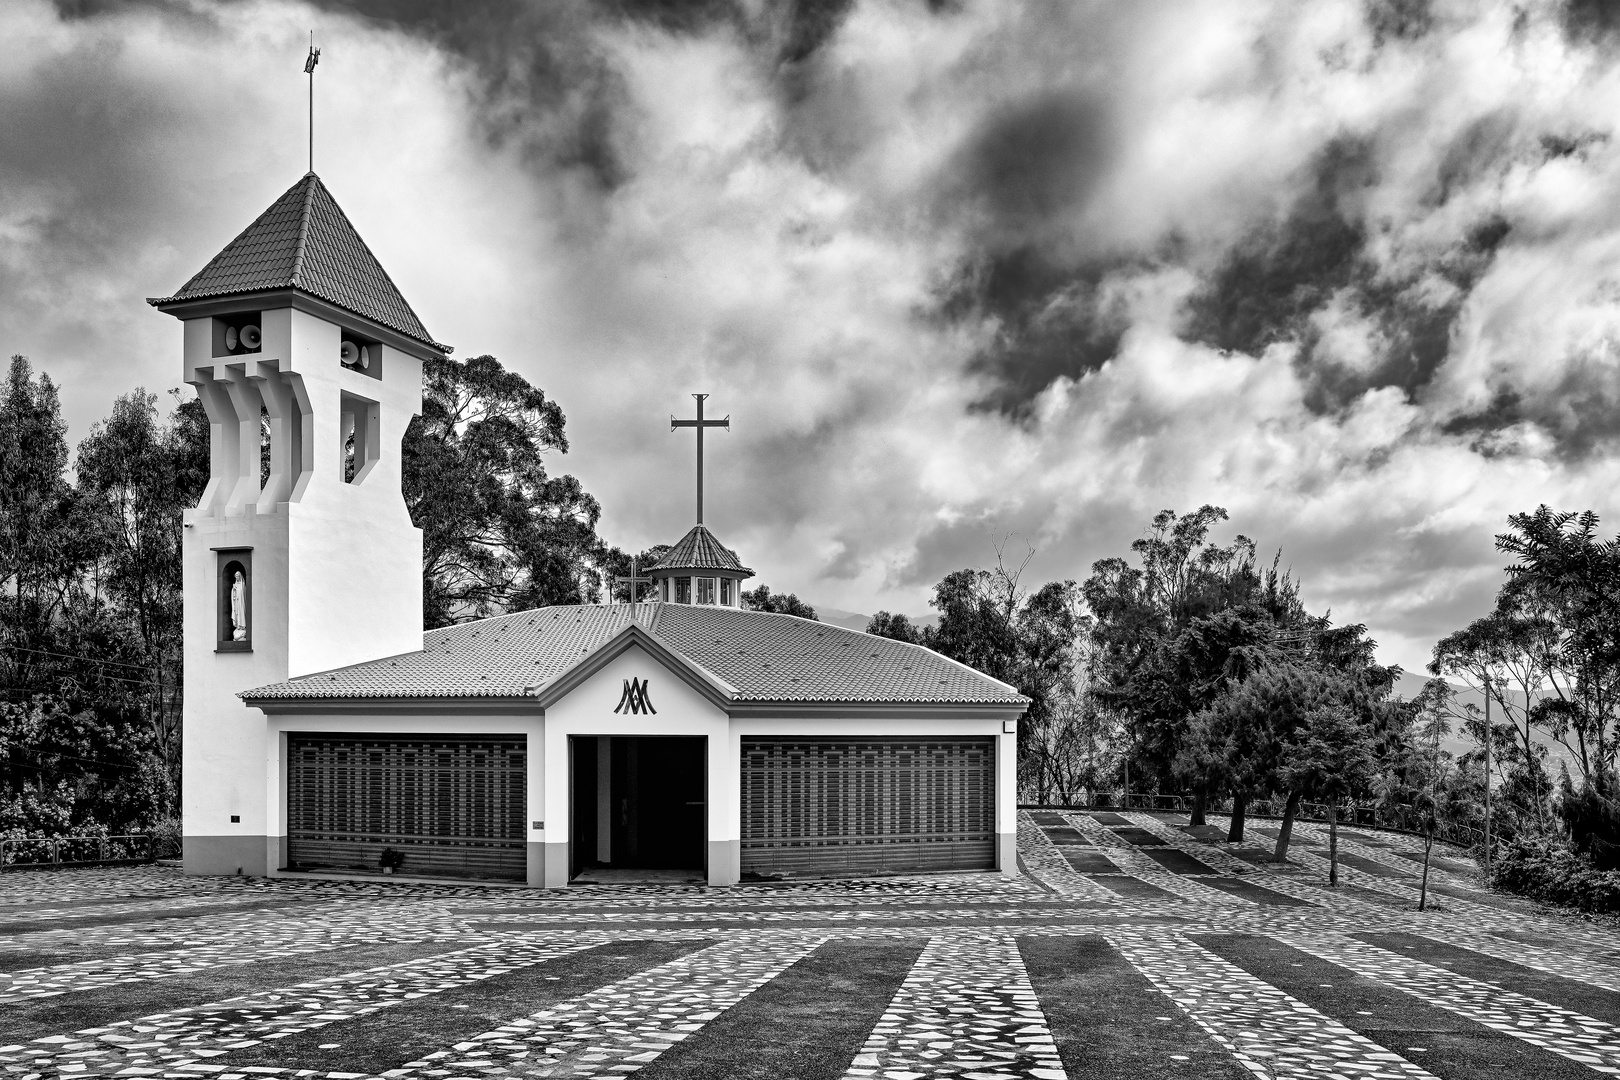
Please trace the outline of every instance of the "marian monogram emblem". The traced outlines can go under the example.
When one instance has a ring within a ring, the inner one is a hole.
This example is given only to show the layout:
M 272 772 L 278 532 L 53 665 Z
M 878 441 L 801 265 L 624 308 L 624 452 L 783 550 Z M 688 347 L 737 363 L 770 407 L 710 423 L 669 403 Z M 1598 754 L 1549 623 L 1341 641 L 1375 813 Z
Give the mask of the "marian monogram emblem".
M 656 709 L 652 706 L 648 693 L 648 679 L 624 679 L 621 699 L 613 713 L 642 714 L 640 713 L 656 714 Z

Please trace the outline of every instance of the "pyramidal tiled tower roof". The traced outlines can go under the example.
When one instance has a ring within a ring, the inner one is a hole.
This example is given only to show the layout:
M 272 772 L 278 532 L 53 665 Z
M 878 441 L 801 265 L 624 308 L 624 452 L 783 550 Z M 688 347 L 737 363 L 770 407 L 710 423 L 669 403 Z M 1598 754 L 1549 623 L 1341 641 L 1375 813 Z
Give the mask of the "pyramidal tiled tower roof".
M 158 307 L 190 300 L 284 289 L 299 290 L 392 329 L 408 337 L 445 353 L 450 348 L 436 343 L 318 176 L 311 171 L 303 176 L 174 295 L 148 301 Z
M 672 546 L 651 570 L 725 570 L 737 572 L 745 576 L 752 576 L 753 571 L 742 564 L 735 553 L 721 544 L 703 524 L 697 524 L 676 544 Z

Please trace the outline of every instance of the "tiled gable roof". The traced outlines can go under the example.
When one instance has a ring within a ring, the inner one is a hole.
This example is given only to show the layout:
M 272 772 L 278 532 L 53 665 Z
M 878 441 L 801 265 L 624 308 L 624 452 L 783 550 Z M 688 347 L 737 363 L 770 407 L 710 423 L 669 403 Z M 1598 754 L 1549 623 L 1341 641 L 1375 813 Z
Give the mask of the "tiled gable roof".
M 727 696 L 738 703 L 959 704 L 1018 705 L 1025 701 L 1009 686 L 924 648 L 788 615 L 697 605 L 638 605 L 637 624 L 659 642 L 732 691 Z M 630 623 L 629 605 L 554 606 L 426 632 L 423 650 L 256 688 L 241 695 L 249 701 L 403 698 L 529 698 L 608 643 Z
M 752 576 L 753 571 L 742 564 L 735 553 L 721 544 L 713 534 L 702 524 L 697 524 L 662 556 L 657 564 L 648 570 L 672 570 L 679 569 L 736 571 L 745 576 Z
M 1020 700 L 1011 687 L 925 648 L 789 615 L 699 605 L 663 604 L 653 632 L 672 649 L 736 687 L 739 701 L 819 702 L 1004 703 Z
M 291 288 L 310 294 L 444 352 L 450 351 L 433 339 L 318 176 L 312 172 L 305 175 L 172 296 L 148 301 L 157 306 L 188 300 Z

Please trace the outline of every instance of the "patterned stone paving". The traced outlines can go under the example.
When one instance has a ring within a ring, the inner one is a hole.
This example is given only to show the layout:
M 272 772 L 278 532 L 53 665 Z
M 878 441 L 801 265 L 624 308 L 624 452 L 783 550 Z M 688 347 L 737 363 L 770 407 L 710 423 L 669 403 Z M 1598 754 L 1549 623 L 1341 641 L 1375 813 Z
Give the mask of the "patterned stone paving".
M 389 1072 L 390 1076 L 424 1075 L 438 1078 L 455 1073 L 480 1076 L 577 1077 L 620 1075 L 644 1066 L 809 953 L 825 939 L 740 935 L 737 940 L 714 946 L 628 978 L 553 1009 L 522 1018 Z
M 1425 1070 L 1186 939 L 1110 933 L 1109 940 L 1141 972 L 1249 1070 L 1263 1077 L 1294 1077 L 1348 1075 L 1386 1080 L 1431 1076 Z
M 1001 933 L 981 935 L 956 934 L 931 940 L 850 1067 L 845 1077 L 884 1077 L 893 1080 L 911 1080 L 926 1076 L 959 1076 L 969 1080 L 1012 1080 L 1017 1077 L 1064 1080 L 1066 1075 L 1012 935 Z
M 1278 935 L 1287 944 L 1491 1028 L 1609 1074 L 1620 1074 L 1620 1027 L 1515 992 L 1500 985 L 1479 982 L 1372 945 L 1335 936 Z
M 1145 1036 L 1170 1015 L 1234 1066 L 1260 1077 L 1423 1077 L 1419 1059 L 1445 1078 L 1474 1075 L 1431 1055 L 1353 1017 L 1321 1012 L 1198 944 L 1199 934 L 1261 934 L 1390 990 L 1417 1009 L 1441 1009 L 1471 1029 L 1590 1075 L 1620 1073 L 1620 938 L 1611 927 L 1506 903 L 1482 891 L 1456 850 L 1430 876 L 1449 891 L 1417 913 L 1415 839 L 1359 830 L 1340 836 L 1343 889 L 1326 886 L 1325 829 L 1300 824 L 1288 866 L 1268 864 L 1269 838 L 1209 843 L 1188 833 L 1184 815 L 1047 811 L 1020 815 L 1020 877 L 962 874 L 712 889 L 690 886 L 592 886 L 564 891 L 364 880 L 187 879 L 167 865 L 0 875 L 0 1077 L 34 1080 L 76 1076 L 415 1078 L 629 1075 L 681 1044 L 671 1075 L 731 1052 L 744 1073 L 749 1047 L 716 1047 L 708 1025 L 828 942 L 906 940 L 922 950 L 865 1039 L 851 1031 L 837 1063 L 787 1077 L 1001 1080 L 1090 1076 L 1190 1076 L 1173 1041 L 1140 1040 L 1157 1055 L 1114 1074 L 1086 1057 L 1086 1039 L 1052 1033 L 1019 951 L 1019 939 L 1094 934 L 1146 980 L 1134 1023 Z M 603 973 L 588 989 L 507 1004 L 502 989 L 474 1026 L 444 1026 L 459 993 L 493 978 L 563 959 Z M 340 1072 L 308 1056 L 364 1039 L 384 1017 L 421 1018 L 424 1045 L 440 1048 L 400 1067 Z M 289 985 L 285 973 L 338 949 L 370 944 L 420 946 L 433 955 Z M 593 959 L 614 942 L 664 942 L 681 957 L 629 975 Z M 236 997 L 198 1005 L 188 979 L 225 969 Z M 64 1016 L 91 1016 L 30 1042 L 60 999 Z M 31 1018 L 29 1032 L 7 1032 L 7 1005 Z M 1442 950 L 1405 955 L 1380 946 L 1392 940 Z M 269 1049 L 295 1034 L 285 1061 Z M 120 994 L 143 1003 L 119 1015 Z M 1462 974 L 1443 957 L 1469 957 Z M 1335 998 L 1310 999 L 1332 1013 Z
M 601 939 L 586 938 L 568 942 L 494 942 L 444 955 L 268 991 L 205 1006 L 157 1014 L 16 1045 L 0 1046 L 0 1065 L 13 1072 L 87 1076 L 128 1075 L 195 1072 L 198 1065 L 237 1049 L 353 1018 L 590 947 Z

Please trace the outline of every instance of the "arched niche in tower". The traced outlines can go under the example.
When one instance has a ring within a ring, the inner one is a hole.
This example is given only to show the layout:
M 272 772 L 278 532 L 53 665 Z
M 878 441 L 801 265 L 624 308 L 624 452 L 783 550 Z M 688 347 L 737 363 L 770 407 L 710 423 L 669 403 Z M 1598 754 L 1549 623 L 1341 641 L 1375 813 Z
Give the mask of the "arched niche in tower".
M 222 548 L 216 549 L 217 573 L 217 622 L 216 652 L 252 651 L 252 548 Z

